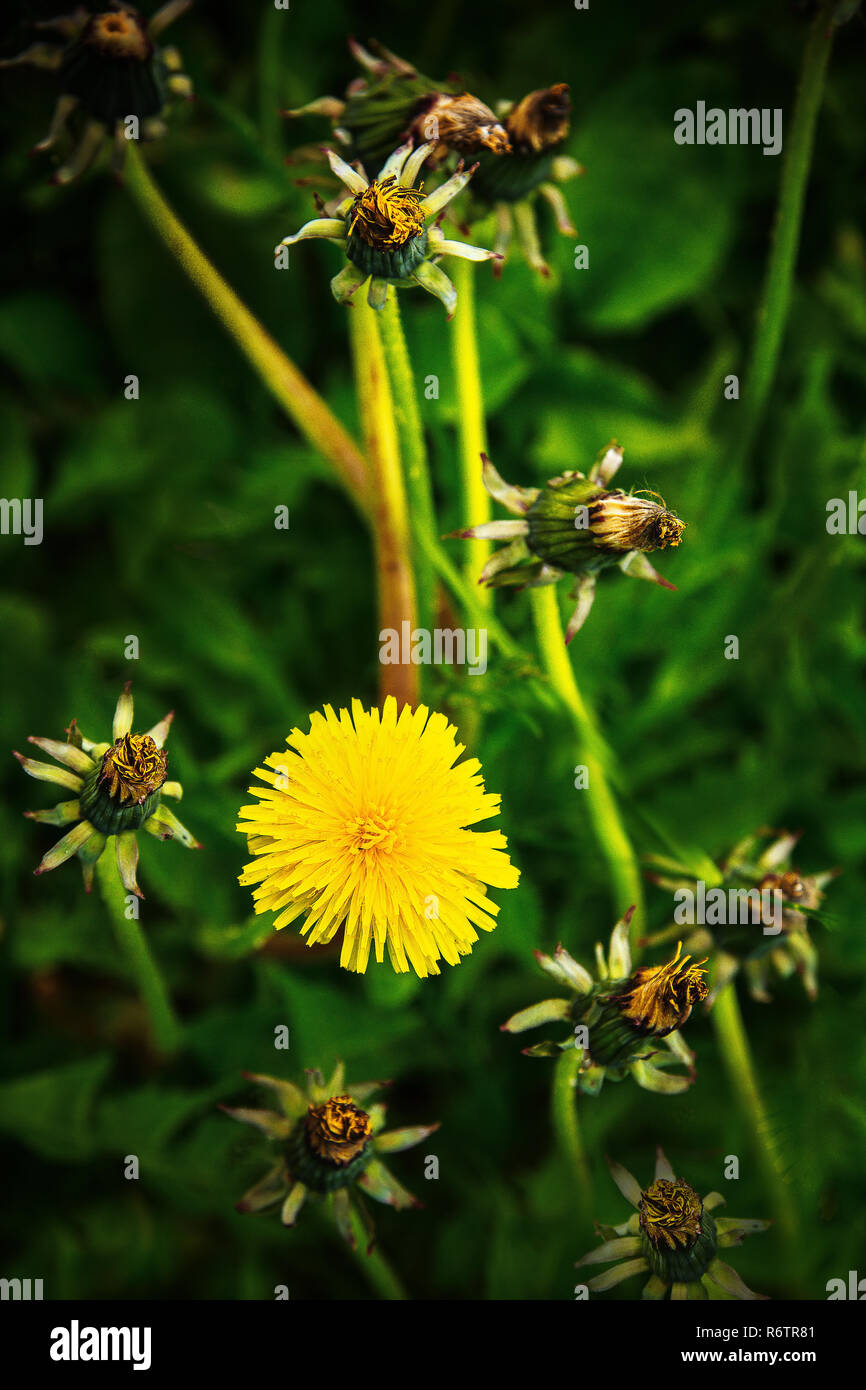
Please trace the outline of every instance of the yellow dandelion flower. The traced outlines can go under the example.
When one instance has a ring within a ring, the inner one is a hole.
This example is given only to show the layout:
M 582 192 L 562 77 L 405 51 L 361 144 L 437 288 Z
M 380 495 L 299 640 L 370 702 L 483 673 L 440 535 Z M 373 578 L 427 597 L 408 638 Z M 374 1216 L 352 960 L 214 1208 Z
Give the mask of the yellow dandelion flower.
M 510 864 L 505 836 L 499 831 L 480 832 L 469 828 L 499 813 L 500 797 L 485 791 L 478 759 L 457 760 L 464 751 L 446 717 L 423 706 L 401 709 L 390 696 L 381 710 L 366 711 L 358 700 L 337 715 L 330 706 L 310 716 L 310 733 L 295 728 L 287 738 L 288 751 L 272 753 L 255 773 L 267 786 L 249 788 L 260 804 L 241 808 L 238 830 L 246 835 L 255 858 L 240 877 L 241 885 L 252 885 L 256 913 L 274 911 L 277 930 L 305 915 L 301 930 L 310 946 L 328 942 L 343 928 L 341 966 L 363 974 L 373 947 L 377 962 L 383 963 L 386 945 L 391 965 L 400 974 L 412 968 L 421 977 L 439 973 L 439 959 L 456 966 L 478 938 L 477 929 L 492 931 L 499 907 L 487 897 L 486 886 L 513 888 L 520 872 Z

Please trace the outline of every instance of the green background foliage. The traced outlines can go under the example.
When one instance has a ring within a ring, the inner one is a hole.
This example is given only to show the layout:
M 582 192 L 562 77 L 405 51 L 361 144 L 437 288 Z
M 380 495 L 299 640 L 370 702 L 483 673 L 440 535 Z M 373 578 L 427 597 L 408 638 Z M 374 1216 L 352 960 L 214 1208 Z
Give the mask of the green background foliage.
M 206 846 L 198 855 L 142 837 L 143 924 L 185 1023 L 185 1050 L 168 1066 L 151 1054 L 144 1017 L 97 896 L 85 897 L 75 864 L 36 880 L 30 871 L 58 832 L 23 821 L 22 810 L 50 805 L 51 789 L 25 781 L 9 757 L 0 812 L 2 1047 L 0 1117 L 6 1199 L 4 1276 L 43 1277 L 46 1297 L 270 1298 L 279 1283 L 301 1298 L 369 1298 L 364 1274 L 313 1210 L 287 1233 L 275 1217 L 239 1217 L 232 1204 L 267 1165 L 264 1140 L 223 1117 L 217 1103 L 256 1103 L 240 1069 L 290 1073 L 344 1058 L 351 1078 L 392 1077 L 391 1123 L 443 1122 L 434 1140 L 393 1160 L 394 1172 L 427 1203 L 423 1212 L 375 1211 L 382 1246 L 416 1298 L 570 1298 L 589 1233 L 577 1227 L 572 1177 L 554 1151 L 549 1115 L 550 1062 L 529 1060 L 498 1026 L 512 1011 L 552 992 L 530 954 L 562 943 L 584 961 L 614 923 L 610 887 L 572 771 L 578 758 L 567 719 L 541 706 L 495 652 L 484 681 L 442 667 L 425 672 L 428 700 L 459 722 L 473 707 L 485 716 L 477 748 L 523 881 L 501 899 L 500 926 L 457 968 L 424 983 L 372 967 L 364 978 L 340 972 L 335 951 L 307 951 L 291 928 L 278 936 L 252 920 L 235 820 L 253 766 L 322 703 L 374 702 L 379 675 L 372 548 L 362 523 L 104 168 L 65 192 L 48 186 L 48 163 L 24 159 L 50 118 L 51 78 L 21 69 L 5 73 L 0 394 L 3 495 L 45 498 L 44 544 L 0 538 L 4 739 L 20 749 L 28 732 L 60 738 L 71 717 L 101 738 L 121 684 L 132 675 L 139 729 L 175 707 L 169 766 L 184 785 L 183 820 Z M 608 575 L 571 655 L 620 763 L 626 821 L 641 854 L 693 847 L 715 857 L 758 825 L 803 828 L 798 868 L 841 867 L 819 926 L 821 994 L 809 1004 L 797 980 L 778 983 L 773 1004 L 741 1003 L 802 1225 L 800 1271 L 782 1261 L 775 1231 L 747 1242 L 733 1262 L 749 1284 L 773 1296 L 825 1297 L 825 1281 L 862 1265 L 866 1121 L 863 720 L 863 538 L 827 535 L 826 502 L 864 484 L 866 278 L 857 161 L 862 155 L 862 20 L 839 31 L 819 127 L 790 322 L 768 419 L 745 469 L 732 463 L 741 402 L 723 400 L 723 376 L 744 372 L 782 165 L 753 147 L 677 147 L 672 112 L 697 102 L 783 108 L 788 130 L 807 17 L 786 3 L 535 5 L 434 0 L 428 5 L 381 4 L 329 5 L 201 5 L 172 30 L 199 92 L 149 157 L 159 184 L 206 252 L 354 432 L 358 432 L 344 316 L 327 290 L 339 256 L 325 243 L 293 248 L 290 272 L 274 277 L 272 245 L 311 215 L 312 198 L 282 161 L 297 142 L 324 139 L 324 125 L 286 126 L 276 111 L 343 88 L 354 72 L 344 37 L 374 35 L 436 76 L 456 70 L 487 101 L 567 80 L 575 108 L 569 150 L 587 170 L 566 192 L 591 269 L 573 269 L 573 244 L 540 215 L 553 275 L 545 284 L 515 258 L 499 283 L 480 265 L 476 283 L 491 455 L 506 478 L 527 485 L 589 462 L 612 436 L 625 446 L 624 486 L 654 488 L 689 522 L 684 544 L 660 563 L 677 594 Z M 580 1107 L 602 1221 L 628 1214 L 603 1165 L 608 1151 L 646 1181 L 657 1142 L 700 1190 L 723 1185 L 732 1215 L 769 1215 L 750 1137 L 736 1108 L 707 1017 L 695 1015 L 687 1034 L 698 1055 L 698 1082 L 684 1097 L 655 1097 L 623 1082 Z M 442 307 L 421 292 L 402 299 L 417 380 L 439 375 L 439 400 L 419 399 L 429 443 L 442 533 L 460 524 L 455 389 Z M 527 596 L 502 595 L 496 611 L 525 646 L 533 645 Z M 671 899 L 648 887 L 649 924 L 665 926 Z M 23 47 L 35 7 L 25 6 L 3 52 Z M 424 1153 L 440 1156 L 440 1181 L 423 1181 Z M 740 1181 L 721 1181 L 727 1154 L 741 1157 Z M 126 374 L 140 376 L 141 401 L 122 399 Z M 123 1180 L 125 1155 L 139 1155 L 140 1181 Z M 277 1025 L 291 1028 L 290 1053 L 274 1052 Z M 125 635 L 140 637 L 140 661 L 123 660 Z M 275 506 L 290 507 L 290 531 L 273 528 Z M 728 634 L 740 637 L 739 661 L 722 656 Z M 639 1297 L 638 1280 L 606 1297 Z

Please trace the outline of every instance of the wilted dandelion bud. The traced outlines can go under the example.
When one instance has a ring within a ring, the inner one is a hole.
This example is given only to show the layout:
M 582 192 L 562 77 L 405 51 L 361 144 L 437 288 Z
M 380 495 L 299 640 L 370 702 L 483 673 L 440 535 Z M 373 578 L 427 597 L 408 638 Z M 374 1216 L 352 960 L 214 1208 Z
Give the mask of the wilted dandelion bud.
M 713 986 L 707 1001 L 710 1007 L 720 991 L 742 968 L 752 997 L 769 1003 L 772 974 L 784 979 L 797 971 L 810 998 L 817 997 L 817 953 L 809 932 L 810 918 L 818 917 L 826 886 L 839 870 L 803 874 L 790 862 L 800 835 L 764 829 L 741 840 L 718 865 L 708 859 L 691 864 L 668 858 L 650 859 L 657 871 L 650 875 L 654 882 L 674 893 L 675 924 L 650 938 L 652 944 L 682 935 L 684 919 L 696 928 L 686 939 L 686 949 L 712 952 L 714 964 Z
M 430 166 L 442 161 L 450 151 L 468 155 L 483 150 L 499 153 L 510 150 L 507 132 L 492 110 L 482 101 L 453 82 L 437 82 L 421 74 L 416 68 L 379 44 L 372 45 L 374 53 L 352 40 L 348 48 L 364 72 L 349 85 L 344 101 L 328 96 L 286 113 L 294 117 L 308 114 L 327 115 L 335 124 L 334 134 L 370 174 L 379 167 L 393 148 L 408 141 L 429 146 L 425 159 Z
M 639 1213 L 641 1229 L 646 1233 L 652 1246 L 673 1250 L 692 1247 L 701 1234 L 703 1213 L 700 1196 L 686 1181 L 658 1178 L 642 1193 Z
M 688 1021 L 695 1003 L 705 999 L 708 991 L 704 978 L 703 960 L 689 965 L 690 957 L 681 958 L 679 945 L 673 959 L 660 966 L 639 968 L 625 979 L 597 987 L 590 996 L 578 997 L 572 1009 L 572 1020 L 588 1027 L 590 1065 L 604 1067 L 620 1067 L 652 1056 L 655 1050 L 647 1046 L 649 1040 L 669 1038 Z M 662 1076 L 660 1089 L 669 1089 L 671 1080 L 688 1084 L 688 1079 Z
M 351 192 L 338 206 L 339 217 L 318 217 L 278 244 L 285 247 L 318 236 L 343 248 L 350 263 L 331 280 L 331 291 L 338 303 L 350 304 L 360 287 L 370 281 L 366 299 L 372 309 L 384 309 L 390 284 L 405 288 L 417 284 L 440 300 L 451 317 L 457 303 L 457 290 L 438 263 L 440 256 L 459 256 L 472 261 L 490 260 L 493 252 L 446 238 L 435 224 L 429 226 L 474 174 L 461 168 L 431 193 L 416 187 L 416 178 L 432 146 L 426 144 L 415 150 L 404 144 L 390 156 L 372 182 L 330 149 L 327 156 L 332 169 Z
M 536 192 L 550 205 L 557 229 L 565 236 L 577 235 L 559 185 L 582 172 L 580 164 L 558 152 L 569 133 L 571 103 L 567 83 L 557 83 L 550 87 L 532 91 L 516 104 L 502 103 L 500 108 L 509 145 L 507 150 L 479 154 L 479 168 L 472 190 L 473 198 L 496 208 L 498 232 L 494 248 L 501 258 L 494 266 L 496 273 L 500 272 L 515 230 L 520 248 L 528 264 L 546 276 L 549 270 L 541 249 L 533 202 Z
M 571 105 L 568 84 L 558 83 L 551 87 L 531 92 L 513 107 L 507 118 L 506 129 L 515 152 L 519 155 L 538 154 L 550 151 L 563 142 L 569 133 Z
M 379 275 L 389 280 L 406 279 L 424 261 L 428 240 L 425 219 L 421 209 L 424 194 L 421 189 L 405 187 L 392 176 L 374 183 L 355 195 L 347 219 L 347 257 L 368 275 Z
M 304 1121 L 307 1142 L 314 1154 L 329 1161 L 337 1167 L 345 1167 L 363 1152 L 371 1135 L 370 1116 L 358 1107 L 349 1095 L 339 1095 L 318 1106 L 310 1106 Z
M 643 1191 L 631 1173 L 621 1165 L 608 1160 L 612 1178 L 623 1195 L 636 1210 L 626 1222 L 613 1227 L 597 1227 L 606 1241 L 576 1262 L 577 1267 L 623 1261 L 587 1281 L 590 1292 L 606 1291 L 636 1274 L 651 1274 L 641 1293 L 644 1299 L 661 1300 L 669 1294 L 673 1300 L 723 1298 L 757 1300 L 765 1298 L 748 1288 L 734 1269 L 719 1258 L 719 1249 L 743 1243 L 744 1236 L 765 1231 L 771 1223 L 764 1220 L 714 1217 L 712 1213 L 725 1202 L 721 1194 L 712 1192 L 702 1199 L 691 1183 L 676 1175 L 661 1148 L 657 1150 L 654 1181 Z
M 689 965 L 690 956 L 681 957 L 682 946 L 679 942 L 675 956 L 670 961 L 660 966 L 638 968 L 621 989 L 610 997 L 620 1016 L 641 1033 L 657 1037 L 664 1037 L 687 1021 L 695 1004 L 706 999 L 708 991 L 702 968 L 705 960 Z
M 161 804 L 163 795 L 181 799 L 181 783 L 167 781 L 167 756 L 163 748 L 174 716 L 171 712 L 145 734 L 132 733 L 133 701 L 128 682 L 119 698 L 114 717 L 111 742 L 97 743 L 83 737 L 74 720 L 67 731 L 67 743 L 30 735 L 29 740 L 62 765 L 57 767 L 15 754 L 25 771 L 32 777 L 64 786 L 76 794 L 75 799 L 60 803 L 51 810 L 24 813 L 31 820 L 71 828 L 44 857 L 35 871 L 37 875 L 54 869 L 75 855 L 80 859 L 87 892 L 91 889 L 95 865 L 113 836 L 119 874 L 127 891 L 141 896 L 136 877 L 138 858 L 136 831 L 143 829 L 161 840 L 175 839 L 188 848 L 200 848 L 198 843 L 168 808 Z
M 624 573 L 673 589 L 645 557 L 649 551 L 678 546 L 686 525 L 662 503 L 640 493 L 629 493 L 607 486 L 622 463 L 622 449 L 613 445 L 602 451 L 588 476 L 572 470 L 552 479 L 542 488 L 515 487 L 503 480 L 489 459 L 482 454 L 484 484 L 490 495 L 520 519 L 516 521 L 492 521 L 454 533 L 458 538 L 503 540 L 509 543 L 489 559 L 479 581 L 490 586 L 526 587 L 554 583 L 568 573 L 579 576 L 571 595 L 578 601 L 567 630 L 566 641 L 570 641 L 586 620 L 593 603 L 597 573 L 616 563 Z
M 546 483 L 527 513 L 527 546 L 540 559 L 568 572 L 579 573 L 600 556 L 607 556 L 616 561 L 630 551 L 648 552 L 679 545 L 685 524 L 662 504 L 642 495 L 606 489 L 578 474 L 567 474 Z
M 389 284 L 402 288 L 417 284 L 438 298 L 452 316 L 458 299 L 454 285 L 438 264 L 439 257 L 449 255 L 477 262 L 492 258 L 494 252 L 446 238 L 435 223 L 439 214 L 470 180 L 473 170 L 459 170 L 429 194 L 414 185 L 431 146 L 426 144 L 415 150 L 408 143 L 395 150 L 372 182 L 332 151 L 327 152 L 332 170 L 351 192 L 336 208 L 338 216 L 317 218 L 303 226 L 298 233 L 284 238 L 280 246 L 290 246 L 309 238 L 324 238 L 342 247 L 350 263 L 331 280 L 331 291 L 339 303 L 350 304 L 357 290 L 369 279 L 368 304 L 377 311 L 385 307 Z
M 628 933 L 632 908 L 612 931 L 608 954 L 598 945 L 596 979 L 560 945 L 552 958 L 536 952 L 536 958 L 543 971 L 572 992 L 572 999 L 549 999 L 518 1012 L 502 1026 L 504 1031 L 519 1033 L 547 1022 L 566 1021 L 572 1030 L 560 1041 L 545 1041 L 524 1050 L 528 1056 L 553 1057 L 573 1047 L 582 1052 L 577 1085 L 585 1094 L 597 1094 L 605 1078 L 618 1082 L 630 1074 L 645 1089 L 667 1093 L 683 1092 L 694 1078 L 693 1055 L 677 1032 L 688 1021 L 694 1004 L 707 996 L 702 960 L 691 964 L 678 950 L 671 961 L 656 967 L 641 967 L 632 972 Z M 686 1065 L 687 1075 L 670 1075 L 661 1068 L 678 1063 Z M 660 1040 L 669 1050 L 664 1054 L 654 1040 Z
M 473 154 L 485 149 L 495 154 L 507 153 L 511 148 L 507 132 L 488 106 L 467 91 L 455 96 L 444 92 L 437 92 L 427 100 L 415 116 L 409 130 L 410 137 L 419 142 L 428 141 L 435 144 L 433 159 L 438 160 L 450 149 L 462 154 Z
M 301 1120 L 289 1130 L 285 1151 L 286 1166 L 293 1183 L 301 1183 L 310 1191 L 324 1194 L 346 1188 L 360 1177 L 374 1156 L 375 1151 L 370 1141 L 373 1133 L 370 1115 L 358 1105 L 350 1094 L 339 1094 L 317 1104 L 311 1102 Z
M 55 43 L 39 43 L 0 66 L 27 63 L 59 73 L 60 94 L 48 135 L 35 146 L 35 152 L 45 152 L 57 146 L 72 120 L 79 115 L 84 122 L 74 153 L 57 171 L 53 181 L 66 184 L 81 174 L 91 163 L 108 133 L 114 140 L 114 170 L 121 169 L 128 139 L 148 139 L 165 133 L 161 117 L 171 98 L 190 98 L 193 85 L 182 69 L 182 59 L 175 48 L 159 48 L 155 41 L 161 32 L 189 7 L 193 0 L 170 0 L 149 21 L 129 4 L 91 14 L 82 8 L 43 25 L 60 35 Z
M 88 777 L 80 797 L 81 811 L 99 829 L 110 835 L 125 829 L 138 829 L 159 804 L 160 792 L 166 781 L 167 758 L 163 749 L 158 747 L 151 736 L 126 733 L 107 749 L 98 768 Z
M 384 1131 L 386 1106 L 368 1101 L 388 1083 L 366 1083 L 346 1089 L 342 1062 L 327 1082 L 319 1071 L 308 1071 L 306 1089 L 271 1076 L 246 1074 L 248 1079 L 274 1092 L 277 1111 L 222 1107 L 231 1117 L 258 1129 L 274 1143 L 276 1161 L 264 1177 L 236 1205 L 242 1213 L 255 1213 L 279 1206 L 283 1225 L 293 1226 L 306 1199 L 325 1200 L 341 1234 L 353 1248 L 356 1243 L 355 1227 L 359 1224 L 366 1234 L 368 1254 L 376 1237 L 363 1195 L 401 1210 L 422 1205 L 403 1187 L 382 1161 L 381 1154 L 400 1152 L 422 1142 L 439 1128 L 437 1124 Z

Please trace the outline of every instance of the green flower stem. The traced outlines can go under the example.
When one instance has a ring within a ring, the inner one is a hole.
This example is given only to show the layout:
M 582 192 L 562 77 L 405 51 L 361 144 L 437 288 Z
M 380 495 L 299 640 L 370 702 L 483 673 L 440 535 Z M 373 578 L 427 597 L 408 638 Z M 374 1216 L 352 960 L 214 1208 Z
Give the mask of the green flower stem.
M 161 1053 L 169 1055 L 177 1051 L 180 1044 L 181 1028 L 174 1012 L 163 980 L 138 921 L 127 917 L 127 896 L 118 872 L 113 840 L 109 839 L 108 845 L 96 863 L 96 875 L 102 897 L 110 917 L 118 943 L 136 983 L 149 1017 L 156 1046 Z
M 348 312 L 359 409 L 373 481 L 372 517 L 376 554 L 380 629 L 393 629 L 399 636 L 403 620 L 415 628 L 417 613 L 409 512 L 401 463 L 394 405 L 376 313 L 360 296 Z M 380 699 L 393 695 L 399 704 L 418 705 L 420 667 L 411 663 L 380 664 Z
M 407 1301 L 407 1295 L 399 1278 L 378 1246 L 375 1246 L 368 1256 L 366 1252 L 369 1237 L 358 1214 L 353 1205 L 351 1209 L 351 1221 L 355 1242 L 353 1253 L 358 1265 L 374 1290 L 383 1300 L 396 1301 Z
M 797 1222 L 784 1165 L 759 1087 L 734 984 L 729 982 L 720 992 L 710 1012 L 720 1050 L 733 1090 L 749 1129 L 753 1134 L 764 1179 L 782 1236 L 789 1245 L 796 1240 Z
M 743 429 L 739 443 L 738 463 L 745 463 L 752 449 L 775 377 L 790 305 L 796 260 L 800 241 L 803 208 L 811 163 L 817 119 L 821 104 L 834 31 L 831 19 L 832 4 L 824 3 L 815 15 L 805 49 L 791 130 L 786 139 L 776 220 L 746 382 Z
M 367 471 L 365 461 L 358 447 L 315 390 L 212 265 L 164 199 L 133 141 L 127 154 L 125 186 L 142 212 L 238 345 L 258 375 L 301 432 L 332 466 L 347 492 L 363 514 L 369 511 Z
M 490 520 L 492 514 L 491 499 L 482 482 L 481 454 L 487 452 L 486 432 L 478 348 L 475 306 L 475 265 L 458 258 L 451 269 L 458 294 L 457 308 L 451 324 L 452 361 L 456 381 L 462 493 L 460 514 L 468 525 L 477 526 Z M 492 542 L 476 541 L 467 550 L 464 569 L 468 582 L 476 583 L 492 549 Z M 492 606 L 492 591 L 482 588 L 479 592 L 483 607 Z
M 489 521 L 492 514 L 491 499 L 482 482 L 481 454 L 487 451 L 485 415 L 480 369 L 475 302 L 475 278 L 477 266 L 458 258 L 451 269 L 458 295 L 457 308 L 451 323 L 451 355 L 456 384 L 461 493 L 460 517 L 473 526 Z M 463 571 L 467 583 L 476 590 L 481 614 L 492 613 L 493 595 L 489 588 L 479 586 L 480 575 L 492 551 L 492 542 L 481 540 L 466 548 Z M 480 738 L 482 722 L 481 709 L 470 707 L 463 722 L 463 733 L 470 746 Z M 484 687 L 475 686 L 478 693 Z
M 388 291 L 386 303 L 379 316 L 382 343 L 391 389 L 410 512 L 413 519 L 432 536 L 436 534 L 436 517 L 424 433 L 418 406 L 417 387 L 411 364 L 401 318 L 397 291 L 392 285 Z M 434 594 L 433 570 L 426 554 L 416 541 L 414 559 L 417 588 L 419 625 L 425 629 L 431 628 Z
M 558 1144 L 577 1186 L 578 1212 L 581 1223 L 589 1224 L 593 1205 L 592 1181 L 584 1147 L 579 1123 L 577 1082 L 582 1053 L 580 1049 L 570 1047 L 556 1060 L 552 1094 L 552 1118 Z
M 533 589 L 530 593 L 541 658 L 552 686 L 569 713 L 578 739 L 578 756 L 587 770 L 588 786 L 584 794 L 598 843 L 607 862 L 615 888 L 616 910 L 620 916 L 631 906 L 636 907 L 630 928 L 635 941 L 643 932 L 643 889 L 638 861 L 622 821 L 618 805 L 609 781 L 607 769 L 610 756 L 599 733 L 594 716 L 579 689 L 565 643 L 556 587 L 551 585 Z

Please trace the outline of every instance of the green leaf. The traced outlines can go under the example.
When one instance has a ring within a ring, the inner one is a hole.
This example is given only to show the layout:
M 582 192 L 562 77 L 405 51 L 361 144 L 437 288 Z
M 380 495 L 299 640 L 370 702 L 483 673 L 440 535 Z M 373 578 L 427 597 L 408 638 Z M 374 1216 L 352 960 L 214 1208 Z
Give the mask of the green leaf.
M 86 321 L 69 303 L 53 294 L 35 290 L 27 290 L 6 297 L 0 305 L 0 358 L 16 371 L 26 385 L 36 389 L 59 388 L 66 392 L 91 392 L 99 387 L 101 380 L 96 339 Z
M 208 1112 L 220 1098 L 228 1093 L 228 1085 L 224 1084 L 196 1091 L 188 1091 L 152 1083 L 117 1096 L 108 1097 L 101 1102 L 94 1117 L 92 1140 L 95 1147 L 118 1155 L 134 1154 L 140 1158 L 159 1153 L 185 1124 L 194 1118 Z
M 589 247 L 589 269 L 573 269 L 573 247 L 564 239 L 548 237 L 555 265 L 562 267 L 562 286 L 581 325 L 604 331 L 635 329 L 713 284 L 715 274 L 733 239 L 738 197 L 745 175 L 742 162 L 754 152 L 742 150 L 738 161 L 727 147 L 679 147 L 673 140 L 673 111 L 687 102 L 693 88 L 700 95 L 712 89 L 721 106 L 724 89 L 710 74 L 655 65 L 612 83 L 590 109 L 571 143 L 586 172 L 581 179 L 564 187 L 578 234 L 573 243 Z
M 0 1130 L 12 1135 L 28 1147 L 46 1157 L 70 1162 L 86 1159 L 94 1147 L 92 1120 L 96 1096 L 111 1067 L 111 1057 L 104 1055 L 3 1083 L 0 1087 Z

